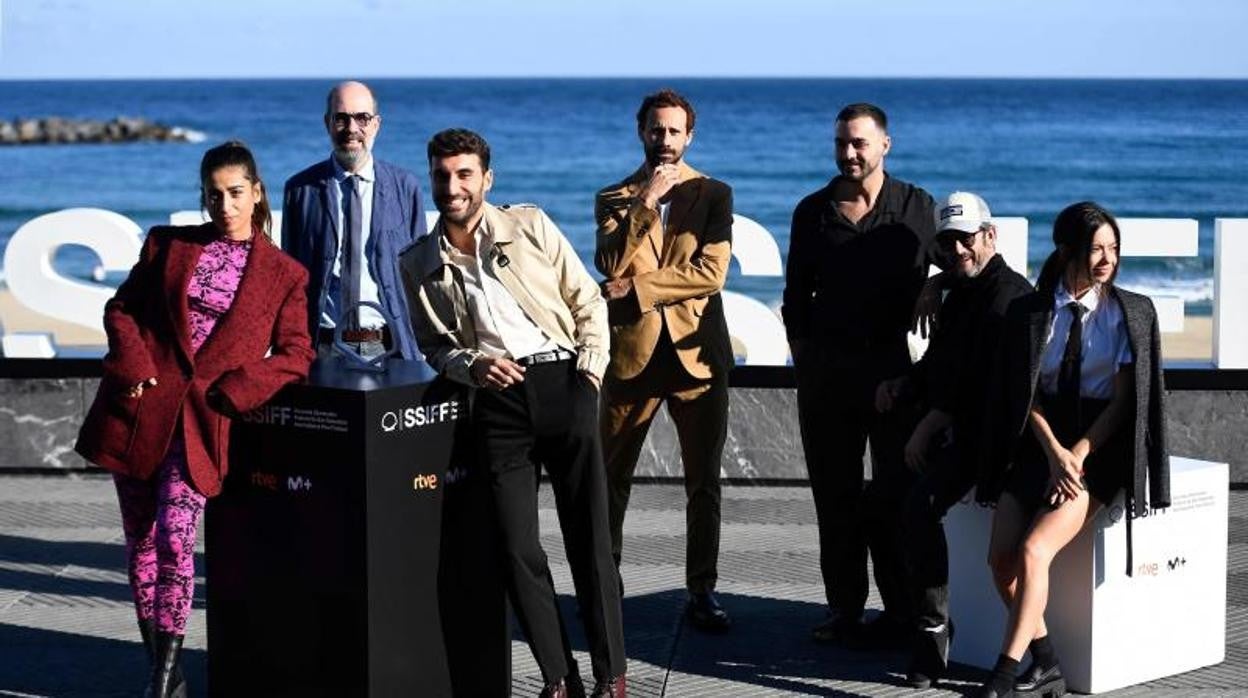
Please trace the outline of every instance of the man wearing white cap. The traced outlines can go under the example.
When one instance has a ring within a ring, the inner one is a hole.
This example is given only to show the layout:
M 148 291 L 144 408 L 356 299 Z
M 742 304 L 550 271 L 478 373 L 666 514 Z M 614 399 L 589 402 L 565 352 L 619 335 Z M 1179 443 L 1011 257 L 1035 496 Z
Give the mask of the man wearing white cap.
M 1008 305 L 1015 298 L 1034 290 L 1024 277 L 1009 268 L 996 250 L 996 231 L 986 202 L 974 193 L 955 192 L 935 205 L 936 242 L 947 261 L 948 293 L 939 309 L 935 331 L 924 357 L 904 376 L 881 383 L 876 394 L 876 407 L 882 412 L 916 407 L 922 416 L 905 446 L 905 463 L 920 476 L 905 499 L 902 526 L 902 549 L 915 606 L 916 634 L 906 681 L 915 688 L 927 688 L 945 674 L 953 628 L 948 615 L 948 559 L 942 520 L 947 510 L 970 490 L 978 472 L 988 387 L 984 379 L 998 347 Z

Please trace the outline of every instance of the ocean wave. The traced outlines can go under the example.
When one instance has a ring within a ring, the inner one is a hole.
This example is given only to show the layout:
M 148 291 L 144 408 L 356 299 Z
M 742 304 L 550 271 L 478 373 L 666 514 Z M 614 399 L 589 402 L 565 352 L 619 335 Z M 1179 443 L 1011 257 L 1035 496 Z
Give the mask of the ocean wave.
M 176 137 L 183 138 L 190 143 L 201 143 L 205 141 L 207 137 L 205 133 L 200 131 L 184 127 L 174 127 L 170 130 Z
M 1186 303 L 1202 304 L 1212 302 L 1214 294 L 1214 282 L 1212 277 L 1202 278 L 1185 278 L 1163 277 L 1151 275 L 1130 275 L 1124 272 L 1116 282 L 1119 286 L 1145 295 L 1179 297 Z

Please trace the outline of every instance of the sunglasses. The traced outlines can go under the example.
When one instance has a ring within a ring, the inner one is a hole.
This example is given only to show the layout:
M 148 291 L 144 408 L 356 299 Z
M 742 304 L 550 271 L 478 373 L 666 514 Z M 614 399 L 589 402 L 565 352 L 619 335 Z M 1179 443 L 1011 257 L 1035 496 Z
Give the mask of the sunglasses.
M 937 238 L 937 242 L 943 249 L 952 250 L 956 249 L 956 243 L 961 243 L 963 248 L 970 249 L 974 243 L 976 236 L 983 230 L 979 230 L 972 232 L 966 232 L 949 230 L 941 232 Z
M 333 126 L 337 129 L 342 129 L 347 127 L 350 121 L 354 121 L 360 128 L 367 128 L 374 120 L 378 118 L 378 114 L 373 114 L 366 112 L 349 113 L 343 112 L 338 112 L 330 115 L 330 120 Z

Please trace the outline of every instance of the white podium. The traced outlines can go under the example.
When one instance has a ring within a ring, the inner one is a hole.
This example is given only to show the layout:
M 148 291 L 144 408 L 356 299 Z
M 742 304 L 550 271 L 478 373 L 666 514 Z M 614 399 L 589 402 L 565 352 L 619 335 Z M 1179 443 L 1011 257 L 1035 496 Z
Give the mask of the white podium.
M 1049 601 L 1045 617 L 1070 690 L 1086 693 L 1107 691 L 1223 662 L 1225 654 L 1228 505 L 1228 464 L 1171 457 L 1172 507 L 1132 521 L 1134 576 L 1127 576 L 1127 534 L 1121 498 L 1106 508 L 1057 557 L 1051 570 Z M 995 591 L 986 559 L 992 510 L 969 503 L 956 504 L 945 519 L 949 545 L 951 613 L 957 629 L 951 660 L 990 669 L 1000 651 L 1007 612 Z

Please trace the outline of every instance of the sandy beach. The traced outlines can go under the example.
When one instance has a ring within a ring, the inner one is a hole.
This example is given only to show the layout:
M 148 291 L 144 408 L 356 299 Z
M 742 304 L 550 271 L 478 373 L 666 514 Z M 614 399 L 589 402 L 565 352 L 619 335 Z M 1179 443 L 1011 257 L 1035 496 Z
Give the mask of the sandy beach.
M 108 344 L 104 333 L 57 320 L 36 313 L 17 301 L 13 294 L 6 289 L 0 289 L 0 327 L 5 334 L 30 332 L 39 333 L 52 333 L 54 343 L 59 346 L 102 346 Z
M 27 332 L 51 332 L 57 346 L 102 346 L 106 344 L 106 338 L 102 331 L 94 331 L 38 315 L 19 303 L 8 290 L 0 290 L 0 325 L 6 333 Z M 1186 316 L 1183 333 L 1163 333 L 1163 356 L 1168 359 L 1190 361 L 1210 360 L 1212 353 L 1212 318 L 1203 316 Z

